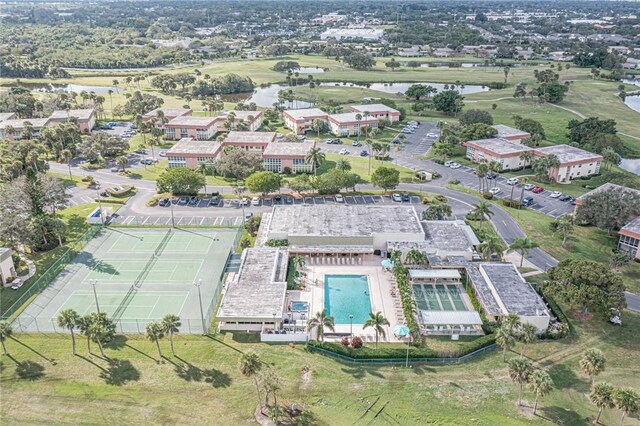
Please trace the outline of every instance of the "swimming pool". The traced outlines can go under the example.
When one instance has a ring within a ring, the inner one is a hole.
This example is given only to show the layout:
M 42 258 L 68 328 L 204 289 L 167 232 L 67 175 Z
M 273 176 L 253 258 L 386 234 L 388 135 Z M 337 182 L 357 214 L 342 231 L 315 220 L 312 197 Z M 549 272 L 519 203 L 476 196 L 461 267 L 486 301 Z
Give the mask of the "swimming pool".
M 324 304 L 327 309 L 329 315 L 333 316 L 335 324 L 350 324 L 350 320 L 349 315 L 353 315 L 353 324 L 363 324 L 369 317 L 371 310 L 370 293 L 367 276 L 359 275 L 325 275 L 325 299 Z

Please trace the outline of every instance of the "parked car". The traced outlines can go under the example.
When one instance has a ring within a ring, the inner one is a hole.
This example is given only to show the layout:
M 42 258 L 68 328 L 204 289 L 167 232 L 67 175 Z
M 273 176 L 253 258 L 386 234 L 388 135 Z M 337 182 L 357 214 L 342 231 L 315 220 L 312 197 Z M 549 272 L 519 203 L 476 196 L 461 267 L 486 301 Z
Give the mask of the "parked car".
M 220 204 L 220 197 L 215 195 L 209 200 L 208 206 L 216 206 Z
M 285 196 L 284 199 L 284 203 L 287 204 L 293 204 L 293 197 L 289 196 Z
M 165 157 L 166 155 L 166 150 L 162 150 L 160 151 L 159 151 L 158 155 L 161 157 Z
M 362 157 L 364 157 L 368 156 L 368 152 L 366 150 L 362 150 L 360 153 L 361 158 Z
M 527 207 L 532 205 L 533 203 L 533 198 L 531 197 L 526 197 L 522 199 L 522 206 L 527 206 Z
M 141 164 L 146 165 L 153 165 L 154 163 L 152 159 L 144 159 L 140 161 Z
M 276 195 L 272 198 L 272 202 L 275 204 L 280 204 L 282 200 L 282 196 L 280 195 Z
M 352 146 L 357 147 L 363 146 L 362 145 L 362 143 L 358 141 L 354 141 L 352 144 Z
M 253 216 L 253 213 L 251 212 L 247 212 L 245 215 L 245 220 L 247 220 Z
M 457 169 L 462 167 L 459 163 L 455 162 L 453 162 L 449 167 L 452 169 Z
M 551 198 L 559 198 L 562 194 L 561 192 L 557 191 L 553 191 L 550 195 Z
M 410 197 L 409 194 L 405 193 L 403 193 L 401 198 L 402 198 L 403 203 L 404 202 L 408 202 L 410 201 Z
M 164 207 L 169 206 L 171 202 L 169 198 L 163 198 L 158 202 L 159 206 Z
M 192 206 L 197 206 L 199 204 L 200 200 L 200 198 L 196 196 L 192 196 L 189 201 L 189 205 Z
M 339 153 L 341 155 L 346 155 L 350 152 L 345 148 L 344 148 L 340 150 Z
M 515 185 L 519 183 L 519 179 L 515 177 L 511 177 L 513 178 L 509 178 L 506 183 L 509 185 Z
M 540 186 L 536 186 L 532 191 L 534 193 L 540 193 L 544 191 L 544 188 Z
M 142 148 L 135 150 L 135 153 L 146 155 L 146 149 Z
M 450 167 L 450 165 L 454 163 L 453 161 L 449 160 L 447 161 L 445 161 L 444 164 L 445 167 Z
M 245 206 L 249 205 L 249 199 L 246 197 L 242 197 L 239 202 L 239 203 L 241 206 Z
M 487 172 L 486 178 L 490 180 L 492 179 L 496 179 L 498 176 L 499 175 L 493 172 L 489 172 L 488 174 Z
M 187 205 L 189 202 L 189 197 L 183 196 L 182 198 L 181 196 L 178 202 L 178 205 Z
M 341 194 L 338 194 L 334 195 L 334 200 L 338 203 L 342 203 L 344 202 L 344 198 Z
M 572 197 L 570 195 L 562 194 L 558 199 L 561 201 L 566 202 L 564 201 L 569 201 Z
M 570 204 L 572 205 L 576 205 L 577 204 L 577 200 L 576 197 L 572 197 L 570 200 Z
M 525 184 L 524 187 L 525 190 L 530 191 L 536 188 L 536 185 L 530 184 Z
M 259 206 L 260 204 L 260 198 L 258 197 L 253 197 L 251 201 L 251 204 L 254 206 Z
M 497 187 L 494 187 L 490 189 L 489 192 L 494 195 L 500 194 L 502 191 L 501 189 Z
M 113 172 L 119 172 L 120 170 L 121 169 L 117 167 L 114 167 L 110 168 L 110 171 Z
M 402 198 L 400 194 L 398 193 L 393 193 L 392 196 L 392 200 L 395 202 L 402 202 Z

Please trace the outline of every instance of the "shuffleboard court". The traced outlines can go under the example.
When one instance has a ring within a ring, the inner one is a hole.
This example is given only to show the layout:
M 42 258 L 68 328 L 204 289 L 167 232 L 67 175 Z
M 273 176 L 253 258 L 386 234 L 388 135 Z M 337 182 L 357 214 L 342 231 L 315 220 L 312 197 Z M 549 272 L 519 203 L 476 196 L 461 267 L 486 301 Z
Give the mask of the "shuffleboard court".
M 55 331 L 56 317 L 62 309 L 73 309 L 81 315 L 97 311 L 96 298 L 101 312 L 106 312 L 116 323 L 120 332 L 143 332 L 145 323 L 161 319 L 168 314 L 178 315 L 186 326 L 184 332 L 202 332 L 201 298 L 205 322 L 209 321 L 219 297 L 224 269 L 238 239 L 239 228 L 166 228 L 104 227 L 20 315 L 15 324 L 18 331 Z

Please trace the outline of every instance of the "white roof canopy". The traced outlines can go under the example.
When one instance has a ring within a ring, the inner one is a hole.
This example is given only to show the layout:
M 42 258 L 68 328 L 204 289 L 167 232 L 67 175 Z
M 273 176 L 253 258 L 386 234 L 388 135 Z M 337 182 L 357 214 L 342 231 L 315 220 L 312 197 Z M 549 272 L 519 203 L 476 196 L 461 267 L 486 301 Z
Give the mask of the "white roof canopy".
M 482 325 L 482 321 L 477 311 L 433 311 L 421 310 L 420 312 L 424 325 Z

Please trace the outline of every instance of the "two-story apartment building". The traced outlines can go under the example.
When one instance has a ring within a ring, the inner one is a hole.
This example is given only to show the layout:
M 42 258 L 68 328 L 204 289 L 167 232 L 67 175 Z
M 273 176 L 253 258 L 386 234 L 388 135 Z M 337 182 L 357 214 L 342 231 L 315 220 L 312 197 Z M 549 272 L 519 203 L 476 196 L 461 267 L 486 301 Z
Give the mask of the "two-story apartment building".
M 518 129 L 503 125 L 494 125 L 490 126 L 497 130 L 496 138 L 506 139 L 510 141 L 519 142 L 524 139 L 530 138 L 531 134 L 527 132 Z
M 250 152 L 255 152 L 262 153 L 269 144 L 275 141 L 277 134 L 274 132 L 259 132 L 237 131 L 231 131 L 223 141 L 224 146 L 232 146 L 240 148 Z
M 12 119 L 5 120 L 0 122 L 0 139 L 19 140 L 24 138 L 23 136 L 25 128 L 30 124 L 31 132 L 31 138 L 38 138 L 41 130 L 46 127 L 48 127 L 49 119 L 48 117 L 46 118 Z
M 374 128 L 378 128 L 379 119 L 372 116 L 365 116 L 359 113 L 352 112 L 348 113 L 334 114 L 328 116 L 328 121 L 331 133 L 337 136 L 350 136 L 362 134 L 362 129 L 365 127 Z M 361 118 L 358 120 L 358 115 Z
M 164 125 L 165 137 L 170 140 L 177 140 L 185 138 L 191 138 L 202 141 L 211 139 L 217 132 L 216 123 L 219 117 L 205 117 L 184 115 L 172 119 Z
M 400 112 L 395 109 L 383 104 L 365 104 L 363 105 L 358 105 L 350 106 L 350 111 L 357 113 L 379 119 L 384 119 L 388 120 L 392 124 L 400 120 Z
M 305 109 L 287 110 L 283 112 L 284 123 L 286 127 L 292 130 L 296 134 L 302 134 L 308 131 L 313 131 L 313 123 L 316 119 L 328 122 L 328 113 L 325 112 L 317 108 L 309 108 Z
M 202 141 L 187 137 L 179 140 L 173 147 L 166 152 L 166 156 L 169 168 L 179 168 L 186 167 L 194 169 L 201 163 L 209 161 L 214 161 L 218 156 L 222 149 L 222 143 L 215 141 Z
M 262 154 L 263 160 L 263 166 L 265 170 L 281 173 L 287 171 L 294 173 L 311 173 L 313 170 L 313 164 L 306 161 L 306 157 L 309 152 L 314 146 L 314 142 L 309 140 L 295 142 L 275 141 L 269 143 Z
M 158 108 L 153 110 L 142 115 L 142 119 L 144 122 L 148 122 L 154 118 L 158 118 L 159 112 L 161 112 L 164 118 L 169 121 L 178 117 L 191 116 L 193 112 L 193 110 L 189 108 Z
M 510 170 L 522 168 L 529 165 L 520 158 L 523 152 L 528 152 L 533 150 L 524 145 L 502 138 L 481 139 L 482 140 L 467 141 L 463 145 L 467 147 L 466 156 L 469 160 L 480 163 L 485 162 L 489 163 L 495 161 L 501 164 L 503 170 Z
M 536 157 L 546 157 L 550 155 L 555 155 L 560 163 L 560 167 L 549 168 L 549 177 L 553 180 L 560 183 L 566 183 L 575 178 L 577 178 L 600 173 L 600 166 L 603 159 L 602 155 L 592 153 L 585 150 L 567 145 L 557 145 L 541 148 L 535 148 L 533 152 Z
M 68 111 L 64 110 L 55 110 L 49 117 L 48 127 L 54 127 L 58 124 L 66 123 L 72 119 L 72 118 L 76 120 L 79 130 L 84 133 L 90 133 L 95 126 L 96 120 L 96 113 L 94 109 L 73 109 Z

